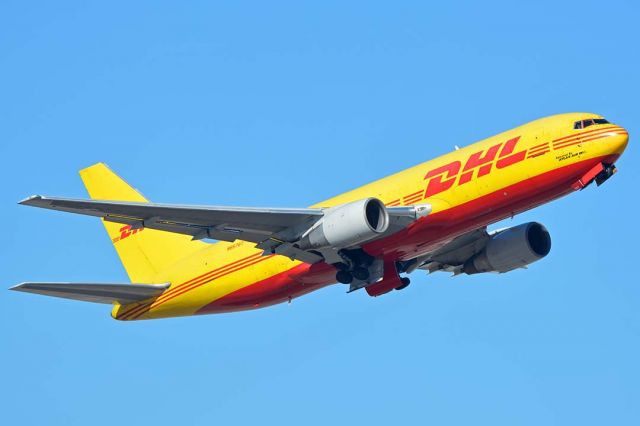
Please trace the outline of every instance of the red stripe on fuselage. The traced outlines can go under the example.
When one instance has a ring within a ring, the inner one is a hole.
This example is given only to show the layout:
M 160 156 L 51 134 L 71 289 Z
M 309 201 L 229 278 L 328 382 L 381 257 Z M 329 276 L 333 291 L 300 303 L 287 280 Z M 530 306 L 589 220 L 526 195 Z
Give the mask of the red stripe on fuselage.
M 164 293 L 159 297 L 150 302 L 137 306 L 130 310 L 119 315 L 117 319 L 128 319 L 135 315 L 139 315 L 144 311 L 148 311 L 151 307 L 155 307 L 175 297 L 214 279 L 219 278 L 227 274 L 252 265 L 266 259 L 268 257 L 261 257 L 260 253 L 257 253 L 218 268 L 191 279 Z
M 619 126 L 613 125 L 614 126 L 610 126 L 591 130 L 565 136 L 554 140 L 553 142 L 556 143 L 567 139 L 584 136 L 593 133 L 605 131 L 623 130 L 623 128 Z
M 187 288 L 185 288 L 172 294 L 168 297 L 159 302 L 155 301 L 148 306 L 147 309 L 137 312 L 134 314 L 122 319 L 135 319 L 152 309 L 157 307 L 165 303 L 174 298 L 191 291 L 204 285 L 212 282 L 220 278 L 249 267 L 268 259 L 268 257 L 264 257 L 252 260 L 251 260 L 235 266 L 232 268 L 227 268 L 223 271 L 213 275 L 208 275 L 207 277 L 200 279 L 195 283 Z
M 585 138 L 590 138 L 595 136 L 604 134 L 605 135 L 623 131 L 625 130 L 617 126 L 616 128 L 610 128 L 595 130 L 574 135 L 554 140 L 553 145 L 555 147 L 557 147 L 573 141 L 580 140 L 585 140 Z
M 568 140 L 556 145 L 553 150 L 559 150 L 571 146 L 599 139 L 608 137 L 612 135 L 625 135 L 629 134 L 625 131 L 606 131 L 602 133 L 594 133 L 594 134 L 584 138 L 580 138 L 576 140 Z

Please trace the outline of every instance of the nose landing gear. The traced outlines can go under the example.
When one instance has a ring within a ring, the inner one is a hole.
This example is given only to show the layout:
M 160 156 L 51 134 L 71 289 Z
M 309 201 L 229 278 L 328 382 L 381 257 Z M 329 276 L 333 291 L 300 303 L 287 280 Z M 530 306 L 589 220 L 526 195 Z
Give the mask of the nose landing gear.
M 616 166 L 612 164 L 598 163 L 573 184 L 572 187 L 575 190 L 581 190 L 585 188 L 594 182 L 599 186 L 601 185 L 617 172 Z
M 603 164 L 604 168 L 603 169 L 595 178 L 596 185 L 599 186 L 601 185 L 618 171 L 614 164 L 609 165 Z

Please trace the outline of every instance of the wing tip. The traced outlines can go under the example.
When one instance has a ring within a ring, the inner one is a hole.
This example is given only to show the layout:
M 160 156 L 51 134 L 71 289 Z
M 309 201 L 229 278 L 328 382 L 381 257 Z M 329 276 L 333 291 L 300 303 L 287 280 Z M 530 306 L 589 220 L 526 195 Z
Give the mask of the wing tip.
M 44 197 L 40 195 L 32 195 L 19 201 L 18 204 L 23 205 L 33 205 L 40 201 L 44 199 Z
M 8 290 L 15 291 L 21 291 L 23 292 L 28 291 L 28 282 L 23 282 L 8 288 Z

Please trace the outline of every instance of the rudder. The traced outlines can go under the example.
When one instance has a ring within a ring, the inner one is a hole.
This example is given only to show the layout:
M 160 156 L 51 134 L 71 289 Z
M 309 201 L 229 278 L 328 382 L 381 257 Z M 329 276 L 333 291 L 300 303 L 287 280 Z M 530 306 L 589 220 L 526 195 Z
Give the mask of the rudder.
M 158 274 L 177 261 L 203 248 L 207 245 L 200 241 L 192 241 L 190 236 L 149 229 L 131 230 L 131 226 L 106 221 L 102 220 L 108 234 L 131 281 L 141 283 L 152 283 L 157 280 Z M 149 202 L 145 197 L 116 174 L 105 163 L 98 163 L 80 171 L 80 175 L 91 199 L 118 201 Z

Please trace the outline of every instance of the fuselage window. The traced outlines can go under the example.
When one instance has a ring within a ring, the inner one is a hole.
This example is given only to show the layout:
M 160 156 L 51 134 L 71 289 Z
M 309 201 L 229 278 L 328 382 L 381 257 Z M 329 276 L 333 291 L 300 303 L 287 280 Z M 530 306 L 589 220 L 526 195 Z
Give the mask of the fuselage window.
M 608 120 L 601 118 L 599 119 L 594 119 L 595 124 L 609 124 Z
M 582 129 L 582 121 L 578 121 L 574 123 L 574 129 Z
M 586 128 L 590 126 L 595 124 L 593 119 L 589 119 L 587 120 L 583 120 L 583 127 L 581 128 Z

